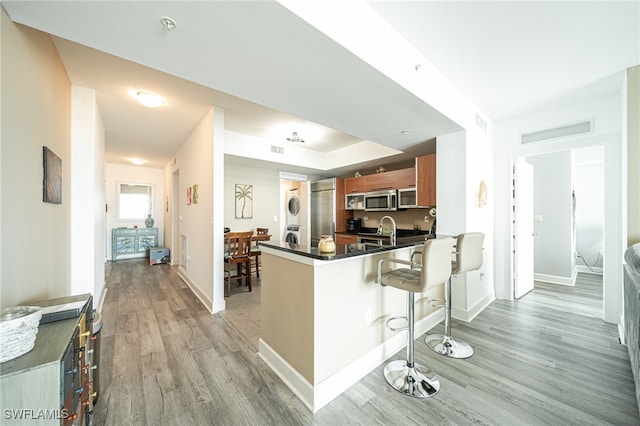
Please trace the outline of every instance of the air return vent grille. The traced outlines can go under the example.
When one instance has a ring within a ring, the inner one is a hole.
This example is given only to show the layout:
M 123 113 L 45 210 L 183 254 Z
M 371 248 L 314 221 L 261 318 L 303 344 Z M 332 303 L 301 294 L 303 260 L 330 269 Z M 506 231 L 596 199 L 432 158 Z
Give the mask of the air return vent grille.
M 280 154 L 284 154 L 284 148 L 282 147 L 271 145 L 271 152 L 273 153 Z
M 563 137 L 571 136 L 580 134 L 591 133 L 592 131 L 592 120 L 581 122 L 549 129 L 523 134 L 521 136 L 521 144 L 531 143 L 536 142 Z

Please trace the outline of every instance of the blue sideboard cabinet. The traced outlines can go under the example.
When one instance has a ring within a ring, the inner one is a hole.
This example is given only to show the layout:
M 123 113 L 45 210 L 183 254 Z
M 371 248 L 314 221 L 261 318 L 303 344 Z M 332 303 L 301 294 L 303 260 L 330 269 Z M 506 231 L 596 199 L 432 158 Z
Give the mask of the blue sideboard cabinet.
M 150 248 L 158 246 L 158 228 L 114 228 L 112 231 L 112 260 L 115 261 L 119 257 L 127 255 L 147 254 Z

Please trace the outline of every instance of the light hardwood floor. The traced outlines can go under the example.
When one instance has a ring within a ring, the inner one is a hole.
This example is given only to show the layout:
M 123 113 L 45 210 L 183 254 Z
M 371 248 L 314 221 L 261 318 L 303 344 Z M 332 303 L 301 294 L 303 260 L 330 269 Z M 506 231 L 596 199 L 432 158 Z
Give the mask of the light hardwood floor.
M 165 265 L 150 266 L 143 260 L 110 262 L 107 268 L 107 293 L 102 313 L 100 394 L 95 410 L 94 423 L 100 425 L 187 425 L 222 424 L 236 425 L 305 424 L 334 425 L 354 424 L 371 425 L 436 424 L 459 425 L 475 424 L 492 425 L 640 425 L 626 346 L 619 345 L 616 326 L 601 321 L 601 279 L 590 275 L 580 275 L 576 288 L 536 284 L 535 290 L 517 302 L 496 301 L 470 323 L 453 322 L 453 333 L 471 344 L 476 352 L 471 359 L 451 360 L 432 353 L 424 344 L 422 335 L 416 340 L 416 361 L 430 367 L 441 379 L 441 391 L 429 400 L 415 400 L 402 396 L 387 385 L 380 366 L 313 416 L 256 354 L 259 331 L 259 281 L 251 294 L 236 287 L 227 299 L 228 310 L 223 314 L 210 315 L 176 274 L 175 268 Z M 403 358 L 404 348 L 394 358 Z M 441 324 L 432 332 L 443 332 Z

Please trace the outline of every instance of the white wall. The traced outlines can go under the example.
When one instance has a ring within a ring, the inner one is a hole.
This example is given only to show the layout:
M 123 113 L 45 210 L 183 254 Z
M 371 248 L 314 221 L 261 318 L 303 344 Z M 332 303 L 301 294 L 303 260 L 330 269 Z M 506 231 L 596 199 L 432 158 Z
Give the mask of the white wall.
M 186 256 L 187 263 L 179 267 L 180 274 L 209 311 L 214 311 L 214 274 L 219 275 L 220 286 L 222 281 L 222 254 L 217 252 L 218 260 L 214 255 L 214 230 L 215 218 L 214 211 L 215 197 L 222 195 L 214 191 L 214 109 L 212 108 L 190 135 L 175 156 L 175 161 L 167 165 L 164 172 L 168 177 L 179 171 L 178 199 L 171 199 L 170 203 L 177 205 L 178 217 L 174 217 L 173 225 L 179 227 L 178 235 L 184 235 L 188 240 L 187 253 L 183 253 L 179 248 L 180 256 Z M 187 204 L 187 188 L 197 184 L 199 188 L 198 203 Z M 223 243 L 222 239 L 223 229 L 219 229 L 221 248 Z M 180 246 L 180 239 L 176 243 Z
M 467 197 L 466 176 L 467 165 L 466 146 L 466 132 L 462 131 L 457 133 L 438 137 L 436 143 L 436 168 L 437 172 L 436 183 L 436 192 L 437 220 L 436 225 L 438 234 L 449 235 L 456 235 L 466 230 L 466 201 Z
M 438 235 L 456 235 L 467 232 L 483 232 L 485 236 L 483 266 L 478 270 L 452 278 L 452 315 L 456 318 L 468 321 L 472 319 L 494 299 L 493 260 L 493 205 L 494 201 L 493 184 L 493 151 L 491 134 L 472 127 L 466 131 L 438 137 L 436 150 L 437 156 L 437 219 L 436 226 Z M 481 180 L 488 187 L 488 196 L 484 206 L 479 203 L 479 190 Z
M 94 306 L 99 307 L 105 283 L 106 245 L 104 180 L 105 176 L 104 156 L 105 142 L 105 132 L 98 108 L 94 90 L 72 85 L 71 188 L 71 220 L 73 224 L 71 231 L 71 294 L 92 293 L 94 297 Z
M 628 226 L 627 233 L 627 240 L 625 246 L 629 246 L 640 241 L 640 166 L 640 132 L 640 99 L 640 64 L 628 69 L 626 75 L 626 88 L 623 98 L 624 121 L 623 122 L 626 131 L 623 135 L 623 145 L 627 146 L 628 158 L 628 162 L 625 168 L 628 174 L 627 207 Z
M 117 189 L 119 182 L 128 183 L 150 184 L 153 185 L 153 211 L 152 216 L 154 220 L 154 227 L 159 228 L 159 246 L 164 245 L 164 215 L 163 215 L 165 204 L 164 171 L 165 170 L 140 166 L 135 166 L 107 163 L 105 170 L 105 190 L 108 209 L 106 216 L 107 240 L 107 258 L 112 261 L 112 229 L 120 227 L 130 227 L 137 226 L 142 228 L 145 227 L 144 220 L 136 221 L 122 221 L 117 219 L 117 205 L 116 198 L 118 193 Z
M 576 251 L 580 253 L 587 264 L 594 267 L 595 272 L 601 272 L 603 263 L 602 258 L 598 253 L 603 249 L 604 199 L 604 151 L 602 146 L 574 150 L 575 172 L 576 216 Z M 584 265 L 581 260 L 577 260 L 578 270 L 588 270 Z
M 571 150 L 556 153 L 544 154 L 527 157 L 526 161 L 534 166 L 534 214 L 542 217 L 542 222 L 534 222 L 534 271 L 537 280 L 573 284 L 575 263 L 573 253 L 574 243 L 572 209 L 573 171 Z
M 224 224 L 234 232 L 253 231 L 258 227 L 268 228 L 273 240 L 280 240 L 280 184 L 279 171 L 252 167 L 243 166 L 226 163 L 224 173 Z M 253 185 L 253 213 L 252 218 L 235 218 L 235 184 Z
M 624 191 L 622 171 L 622 162 L 626 160 L 621 147 L 622 113 L 621 90 L 594 97 L 565 99 L 546 105 L 531 113 L 498 123 L 496 127 L 496 161 L 495 166 L 496 191 L 499 195 L 496 199 L 495 221 L 496 237 L 495 245 L 496 257 L 496 296 L 505 299 L 513 299 L 513 288 L 510 269 L 511 233 L 510 227 L 511 207 L 511 160 L 517 157 L 600 145 L 604 145 L 605 183 L 605 229 L 604 320 L 613 323 L 618 323 L 621 305 L 622 223 L 623 218 L 621 193 Z M 521 145 L 519 136 L 523 133 L 550 128 L 577 122 L 586 119 L 594 119 L 594 132 L 587 136 L 560 138 L 543 142 Z M 623 80 L 621 75 L 620 88 Z M 610 267 L 605 266 L 610 261 Z
M 2 52 L 1 71 L 1 138 L 0 195 L 1 199 L 0 236 L 0 274 L 1 306 L 8 306 L 26 303 L 33 300 L 71 295 L 70 265 L 71 251 L 71 184 L 71 87 L 69 79 L 50 36 L 13 23 L 0 7 Z M 62 205 L 42 202 L 43 146 L 47 146 L 62 159 Z

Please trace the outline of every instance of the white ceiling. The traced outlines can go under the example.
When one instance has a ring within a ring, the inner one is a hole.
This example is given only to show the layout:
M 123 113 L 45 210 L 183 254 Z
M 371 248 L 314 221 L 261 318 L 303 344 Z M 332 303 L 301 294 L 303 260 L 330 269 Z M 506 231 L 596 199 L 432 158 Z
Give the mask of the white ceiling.
M 225 109 L 225 129 L 281 145 L 296 130 L 306 142 L 303 147 L 325 153 L 366 139 L 408 153 L 393 157 L 396 161 L 434 147 L 424 142 L 459 129 L 458 125 L 275 1 L 127 2 L 2 1 L 12 20 L 52 34 L 72 83 L 94 89 L 106 130 L 106 161 L 120 162 L 129 157 L 144 157 L 152 167 L 164 167 L 212 104 Z M 598 82 L 640 62 L 640 10 L 639 1 L 613 2 L 486 2 L 376 1 L 366 2 L 494 121 L 505 119 L 572 93 L 618 89 Z M 161 94 L 169 101 L 165 107 L 149 110 L 134 103 L 128 93 L 134 89 L 147 89 Z M 169 32 L 160 25 L 161 16 L 172 16 L 178 27 Z M 353 38 L 360 35 L 358 22 L 353 22 Z

